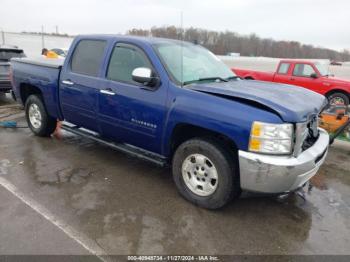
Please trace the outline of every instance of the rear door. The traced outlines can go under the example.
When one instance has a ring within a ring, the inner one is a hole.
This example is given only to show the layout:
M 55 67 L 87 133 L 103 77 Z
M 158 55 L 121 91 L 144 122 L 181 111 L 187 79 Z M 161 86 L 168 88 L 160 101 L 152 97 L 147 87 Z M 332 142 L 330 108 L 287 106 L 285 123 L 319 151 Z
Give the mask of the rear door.
M 61 109 L 65 120 L 79 126 L 98 132 L 97 111 L 97 107 L 99 91 L 100 86 L 104 84 L 102 79 L 99 77 L 106 50 L 107 50 L 107 41 L 103 40 L 83 39 L 78 42 L 63 71 L 61 75 L 59 88 Z

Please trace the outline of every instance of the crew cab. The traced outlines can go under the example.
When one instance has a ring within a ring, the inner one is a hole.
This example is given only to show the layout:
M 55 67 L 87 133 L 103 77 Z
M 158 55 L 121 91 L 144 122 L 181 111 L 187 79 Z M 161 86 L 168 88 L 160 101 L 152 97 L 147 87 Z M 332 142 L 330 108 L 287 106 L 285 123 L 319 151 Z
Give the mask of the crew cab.
M 349 105 L 350 93 L 350 81 L 342 79 L 329 75 L 328 70 L 325 64 L 320 62 L 316 62 L 299 60 L 281 60 L 277 68 L 276 72 L 264 72 L 232 68 L 232 71 L 237 75 L 245 79 L 252 80 L 257 80 L 288 84 L 300 86 L 321 94 L 327 97 L 331 105 Z
M 233 199 L 238 198 L 242 190 L 276 194 L 294 191 L 303 186 L 318 170 L 324 161 L 328 151 L 329 135 L 317 126 L 317 116 L 326 104 L 325 96 L 293 86 L 254 81 L 241 80 L 213 54 L 199 45 L 169 39 L 108 35 L 76 36 L 64 61 L 56 59 L 13 59 L 13 84 L 18 101 L 25 105 L 26 118 L 33 133 L 38 136 L 50 136 L 54 131 L 58 121 L 64 121 L 61 128 L 89 138 L 121 151 L 161 165 L 171 166 L 174 181 L 180 194 L 189 201 L 204 208 L 214 209 L 222 207 Z

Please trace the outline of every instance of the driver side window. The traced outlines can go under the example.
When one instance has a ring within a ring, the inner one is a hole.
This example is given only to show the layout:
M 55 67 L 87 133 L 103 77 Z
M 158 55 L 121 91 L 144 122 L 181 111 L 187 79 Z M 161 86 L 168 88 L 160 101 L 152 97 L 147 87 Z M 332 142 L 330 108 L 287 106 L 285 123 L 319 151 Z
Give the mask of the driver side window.
M 130 83 L 140 85 L 132 80 L 132 73 L 134 69 L 141 67 L 152 68 L 151 63 L 143 52 L 137 48 L 131 45 L 125 44 L 119 44 L 114 47 L 110 60 L 107 73 L 107 78 L 114 81 Z
M 312 73 L 313 75 L 315 72 L 312 66 L 311 66 L 307 64 L 296 64 L 293 71 L 293 75 L 295 76 L 306 77 L 310 77 Z

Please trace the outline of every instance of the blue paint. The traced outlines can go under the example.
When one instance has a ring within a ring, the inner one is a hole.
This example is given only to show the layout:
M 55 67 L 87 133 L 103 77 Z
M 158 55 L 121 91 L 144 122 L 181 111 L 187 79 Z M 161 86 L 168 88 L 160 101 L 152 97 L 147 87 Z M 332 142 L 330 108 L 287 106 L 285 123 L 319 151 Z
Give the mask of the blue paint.
M 308 90 L 289 86 L 252 81 L 235 80 L 225 83 L 212 83 L 194 84 L 184 87 L 178 86 L 168 74 L 152 45 L 160 41 L 172 41 L 161 39 L 107 35 L 77 36 L 76 37 L 61 69 L 60 65 L 50 67 L 23 63 L 18 60 L 13 60 L 14 80 L 14 91 L 17 98 L 21 99 L 21 85 L 28 84 L 35 86 L 40 89 L 49 115 L 97 132 L 103 136 L 119 142 L 124 142 L 159 154 L 167 157 L 170 153 L 170 142 L 173 131 L 178 125 L 187 124 L 211 130 L 226 136 L 232 140 L 240 150 L 247 150 L 251 126 L 253 121 L 260 121 L 272 123 L 294 123 L 306 121 L 312 115 L 317 114 L 325 101 L 324 97 Z M 160 80 L 160 86 L 154 90 L 148 90 L 139 86 L 108 80 L 106 74 L 110 56 L 114 47 L 118 43 L 128 43 L 136 46 L 145 52 L 153 66 Z M 105 40 L 107 45 L 98 75 L 94 77 L 81 75 L 71 72 L 70 63 L 74 49 L 81 39 L 92 39 Z M 107 88 L 115 92 L 116 96 L 104 96 L 99 90 Z M 62 80 L 69 79 L 76 83 L 73 87 L 62 84 Z

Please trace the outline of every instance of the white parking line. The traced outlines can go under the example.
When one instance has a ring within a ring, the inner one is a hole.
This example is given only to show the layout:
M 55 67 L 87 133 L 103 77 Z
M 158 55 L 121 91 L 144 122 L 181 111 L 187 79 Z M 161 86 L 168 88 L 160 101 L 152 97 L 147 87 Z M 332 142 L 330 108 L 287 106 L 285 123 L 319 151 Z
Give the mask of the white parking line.
M 21 192 L 10 182 L 4 178 L 0 176 L 0 185 L 6 189 L 16 197 L 47 220 L 64 232 L 68 236 L 79 244 L 89 252 L 99 258 L 103 261 L 107 261 L 107 255 L 105 251 L 94 241 L 90 239 L 82 233 L 77 231 L 67 224 L 65 222 L 61 221 L 56 217 L 47 209 L 43 206 L 34 200 L 27 196 L 26 196 Z

